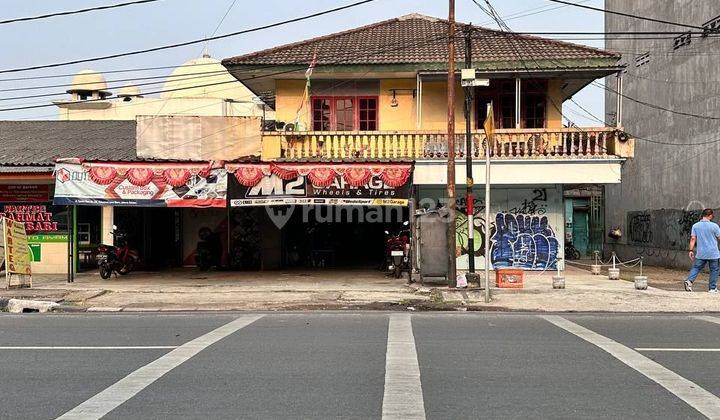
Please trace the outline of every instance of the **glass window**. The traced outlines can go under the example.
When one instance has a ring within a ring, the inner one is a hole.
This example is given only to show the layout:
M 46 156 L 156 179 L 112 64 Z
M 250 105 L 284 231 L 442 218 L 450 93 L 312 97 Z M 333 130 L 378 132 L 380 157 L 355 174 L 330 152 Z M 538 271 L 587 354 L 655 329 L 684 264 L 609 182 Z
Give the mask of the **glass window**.
M 318 131 L 352 131 L 356 130 L 367 131 L 374 131 L 378 129 L 378 97 L 314 97 L 312 100 L 312 116 L 313 130 Z
M 328 99 L 313 99 L 313 105 L 312 109 L 313 115 L 313 130 L 318 131 L 327 131 L 332 130 L 331 123 L 331 101 Z
M 335 98 L 335 121 L 336 125 L 335 130 L 340 131 L 350 131 L 354 130 L 354 102 L 352 98 Z
M 524 119 L 524 128 L 545 128 L 545 121 L 546 99 L 545 95 L 539 94 L 529 94 L 523 97 Z
M 378 126 L 377 119 L 377 98 L 359 98 L 359 129 L 362 131 L 376 131 Z

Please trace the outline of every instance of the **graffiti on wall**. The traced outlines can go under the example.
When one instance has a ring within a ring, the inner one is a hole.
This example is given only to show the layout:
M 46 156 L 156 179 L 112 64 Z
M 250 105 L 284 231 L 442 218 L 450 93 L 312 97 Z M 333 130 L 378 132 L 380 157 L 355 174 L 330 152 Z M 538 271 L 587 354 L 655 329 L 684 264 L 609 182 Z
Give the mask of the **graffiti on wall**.
M 629 240 L 634 243 L 639 243 L 644 244 L 651 243 L 653 239 L 652 219 L 650 214 L 646 212 L 630 212 L 628 215 L 628 228 Z
M 649 252 L 644 248 L 652 248 L 672 250 L 686 250 L 693 225 L 701 219 L 701 210 L 671 209 L 658 209 L 656 210 L 639 211 L 627 212 L 627 218 L 628 244 L 637 246 L 637 252 Z
M 555 230 L 552 226 L 548 217 L 548 192 L 544 187 L 530 190 L 515 190 L 503 200 L 495 199 L 492 206 L 489 230 L 490 242 L 490 258 L 495 267 L 519 267 L 534 270 L 556 269 L 558 254 L 560 247 Z M 469 253 L 466 209 L 464 196 L 457 199 L 456 236 L 457 240 L 456 255 L 459 259 L 467 259 Z M 475 258 L 484 257 L 485 238 L 484 233 L 485 221 L 484 217 L 485 207 L 483 201 L 477 200 L 474 207 L 474 248 L 471 253 Z
M 559 243 L 554 231 L 550 225 L 547 216 L 525 214 L 497 213 L 495 223 L 495 231 L 491 239 L 491 260 L 494 267 L 518 267 L 526 269 L 536 269 L 543 270 L 551 268 L 556 268 L 559 248 Z

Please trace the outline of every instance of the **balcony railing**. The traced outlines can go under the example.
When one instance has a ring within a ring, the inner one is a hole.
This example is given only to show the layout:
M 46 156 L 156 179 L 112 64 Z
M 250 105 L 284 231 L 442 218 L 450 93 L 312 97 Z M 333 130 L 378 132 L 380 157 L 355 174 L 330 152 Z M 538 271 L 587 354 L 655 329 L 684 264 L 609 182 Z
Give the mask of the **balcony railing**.
M 385 161 L 435 159 L 447 159 L 447 134 L 435 131 L 395 131 L 391 132 L 267 132 L 263 134 L 263 142 L 277 144 L 274 159 L 290 161 Z M 596 128 L 520 129 L 498 129 L 490 146 L 490 156 L 495 159 L 603 158 L 614 155 L 619 142 L 626 142 L 626 137 L 615 128 Z M 484 132 L 473 132 L 472 137 L 472 157 L 481 159 L 485 156 L 486 138 Z M 455 153 L 458 158 L 464 158 L 466 151 L 465 134 L 457 133 L 455 140 Z

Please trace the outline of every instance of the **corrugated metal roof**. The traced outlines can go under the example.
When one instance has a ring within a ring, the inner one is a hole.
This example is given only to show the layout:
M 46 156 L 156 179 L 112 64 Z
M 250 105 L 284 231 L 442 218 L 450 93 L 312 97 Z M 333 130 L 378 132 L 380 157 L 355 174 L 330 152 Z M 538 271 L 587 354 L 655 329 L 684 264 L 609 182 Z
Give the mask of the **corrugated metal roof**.
M 138 160 L 136 154 L 136 121 L 0 121 L 0 166 L 53 166 L 56 158 L 81 158 L 86 160 L 109 161 L 129 161 Z

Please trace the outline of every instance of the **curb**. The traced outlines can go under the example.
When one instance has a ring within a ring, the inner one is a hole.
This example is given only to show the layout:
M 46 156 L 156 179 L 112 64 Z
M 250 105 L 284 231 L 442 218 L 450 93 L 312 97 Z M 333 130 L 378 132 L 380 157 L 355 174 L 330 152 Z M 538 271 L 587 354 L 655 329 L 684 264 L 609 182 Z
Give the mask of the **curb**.
M 61 307 L 61 305 L 55 302 L 49 301 L 16 299 L 0 299 L 0 310 L 6 311 L 12 313 L 21 313 L 36 312 L 43 313 L 53 311 L 57 308 Z

